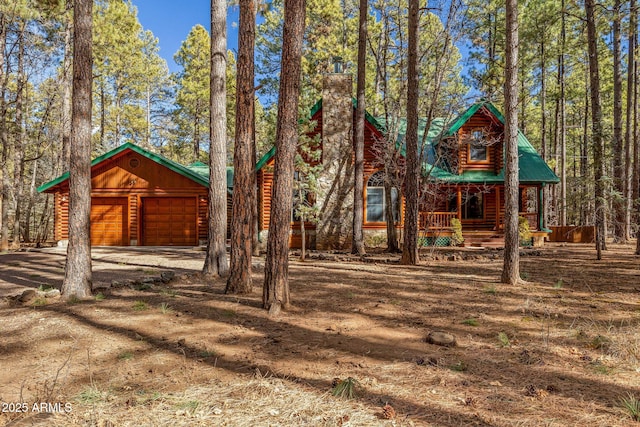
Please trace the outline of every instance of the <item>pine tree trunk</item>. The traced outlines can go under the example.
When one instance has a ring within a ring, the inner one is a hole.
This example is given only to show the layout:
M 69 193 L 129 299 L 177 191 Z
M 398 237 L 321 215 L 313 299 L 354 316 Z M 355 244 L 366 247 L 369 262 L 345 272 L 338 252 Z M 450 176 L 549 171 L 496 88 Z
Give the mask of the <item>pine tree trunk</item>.
M 593 155 L 595 190 L 595 212 L 596 244 L 597 258 L 599 261 L 602 257 L 601 251 L 604 249 L 605 237 L 606 239 L 605 216 L 604 183 L 603 179 L 605 175 L 604 168 L 604 143 L 602 121 L 602 114 L 600 100 L 600 85 L 598 63 L 597 34 L 594 12 L 595 5 L 594 0 L 585 0 L 585 5 L 589 59 L 589 75 L 592 111 L 592 133 Z
M 114 96 L 115 96 L 115 106 L 114 117 L 115 115 L 114 124 L 114 132 L 113 139 L 110 143 L 110 148 L 114 148 L 120 145 L 120 140 L 121 112 L 123 108 L 120 93 L 116 83 L 116 88 Z M 197 160 L 197 158 L 193 161 Z
M 223 277 L 228 274 L 228 268 L 226 248 L 227 224 L 227 189 L 226 166 L 227 117 L 226 112 L 226 80 L 227 50 L 226 19 L 227 4 L 225 0 L 211 0 L 211 43 L 210 84 L 210 139 L 209 162 L 208 236 L 207 249 L 203 271 L 204 275 Z
M 613 12 L 613 66 L 614 70 L 613 79 L 613 148 L 613 184 L 615 189 L 619 196 L 614 198 L 613 202 L 614 216 L 614 241 L 619 242 L 626 241 L 625 214 L 625 203 L 623 202 L 624 186 L 623 140 L 622 133 L 622 96 L 621 45 L 621 0 L 615 0 Z
M 387 252 L 394 253 L 400 252 L 398 244 L 398 239 L 395 220 L 393 214 L 393 206 L 391 194 L 392 190 L 392 186 L 387 174 L 389 172 L 385 170 L 385 182 L 384 180 L 385 195 L 386 228 L 387 234 Z
M 390 124 L 392 115 L 391 98 L 388 87 L 389 74 L 388 69 L 388 60 L 391 42 L 390 41 L 389 16 L 387 11 L 383 10 L 381 20 L 384 30 L 380 34 L 380 47 L 379 52 L 376 58 L 377 78 L 377 86 L 381 89 L 377 92 L 382 94 L 384 115 L 386 124 Z M 397 150 L 395 142 L 395 136 L 391 135 L 391 126 L 388 125 L 387 131 L 389 132 L 386 136 L 381 156 L 385 174 L 384 178 L 385 194 L 389 194 L 385 201 L 390 201 L 390 192 L 393 185 L 392 182 L 396 182 L 397 167 L 394 154 Z M 400 252 L 399 244 L 396 226 L 393 220 L 391 206 L 387 206 L 386 229 L 387 251 L 393 253 Z
M 106 148 L 105 145 L 106 123 L 106 95 L 104 85 L 104 83 L 101 79 L 100 84 L 100 122 L 99 141 L 99 145 L 102 149 Z
M 49 230 L 50 218 L 52 209 L 49 209 L 50 199 L 51 201 L 52 195 L 47 193 L 45 197 L 44 203 L 38 224 L 36 232 L 36 245 L 39 247 L 42 242 L 46 241 L 49 235 L 48 230 Z
M 362 228 L 364 220 L 364 205 L 363 201 L 364 189 L 364 125 L 365 95 L 364 95 L 366 72 L 367 28 L 367 0 L 360 0 L 360 19 L 358 29 L 358 74 L 356 88 L 358 103 L 356 107 L 356 128 L 353 137 L 353 149 L 355 162 L 354 166 L 353 187 L 353 234 L 351 242 L 351 253 L 362 256 L 366 253 L 364 246 L 364 236 Z
M 300 219 L 301 244 L 301 251 L 300 260 L 304 262 L 306 259 L 306 235 L 305 222 L 305 218 L 303 214 Z
M 253 219 L 253 203 L 255 203 L 255 159 L 253 153 L 254 99 L 254 54 L 256 11 L 254 0 L 240 0 L 239 43 L 237 66 L 236 114 L 234 156 L 234 173 L 231 232 L 230 273 L 224 293 L 242 294 L 252 292 L 252 253 L 254 224 Z
M 72 5 L 72 0 L 67 0 L 67 10 L 65 14 L 64 41 L 64 51 L 61 87 L 62 85 L 62 102 L 60 114 L 62 139 L 61 140 L 61 169 L 65 171 L 69 170 L 70 144 L 71 122 L 71 103 L 72 81 L 71 76 L 72 46 L 72 21 L 70 16 Z
M 14 198 L 13 237 L 11 249 L 19 249 L 21 238 L 21 224 L 23 191 L 24 153 L 24 148 L 26 133 L 24 118 L 25 108 L 25 102 L 26 80 L 24 67 L 25 45 L 25 39 L 26 23 L 22 19 L 19 25 L 20 29 L 18 35 L 17 82 L 15 104 L 15 123 L 17 126 L 13 151 L 14 153 L 14 178 L 13 182 L 14 192 Z
M 560 189 L 560 226 L 567 226 L 567 166 L 566 158 L 567 154 L 566 143 L 566 118 L 565 69 L 565 53 L 566 35 L 565 2 L 564 0 L 562 2 L 561 37 L 561 51 L 558 58 L 559 68 L 559 74 L 558 78 L 560 86 L 559 113 L 559 117 L 560 155 L 560 174 L 561 178 Z
M 636 77 L 634 67 L 635 62 L 636 34 L 636 17 L 637 13 L 635 0 L 630 0 L 630 17 L 628 39 L 627 82 L 626 126 L 625 142 L 624 183 L 624 201 L 625 217 L 624 224 L 625 239 L 629 240 L 631 229 L 631 222 L 633 206 L 632 197 L 632 178 L 633 174 L 632 153 L 634 142 L 634 138 L 633 125 L 635 120 L 634 101 L 634 94 L 636 82 Z
M 263 306 L 272 315 L 277 315 L 281 309 L 287 309 L 290 303 L 288 279 L 288 247 L 292 198 L 294 162 L 298 138 L 298 108 L 300 88 L 302 44 L 305 25 L 305 0 L 285 0 L 284 7 L 285 13 L 284 22 L 277 124 L 276 133 L 276 149 L 269 232 L 265 265 L 265 277 L 263 289 Z
M 418 98 L 419 94 L 418 69 L 418 36 L 419 6 L 417 0 L 409 0 L 408 16 L 408 35 L 407 96 L 406 153 L 405 193 L 406 199 L 403 251 L 400 264 L 411 265 L 416 265 L 419 261 L 417 242 L 418 236 L 418 185 L 420 170 L 418 155 Z
M 356 109 L 354 141 L 353 140 L 355 165 L 354 166 L 354 186 L 353 219 L 352 253 L 357 254 L 361 256 L 365 255 L 365 251 L 363 229 L 363 209 L 364 153 L 365 100 L 366 58 L 367 26 L 367 0 L 360 0 L 359 21 L 358 56 L 357 83 L 357 104 Z
M 540 62 L 541 76 L 540 104 L 541 110 L 541 154 L 544 161 L 548 162 L 547 145 L 547 123 L 546 100 L 546 74 L 545 39 L 544 34 L 540 44 L 540 54 L 541 64 Z M 544 225 L 548 223 L 548 206 L 550 195 L 549 186 L 545 186 L 542 191 L 544 192 L 543 203 L 540 207 Z
M 506 38 L 505 61 L 505 82 L 504 86 L 505 100 L 505 184 L 505 242 L 504 261 L 501 282 L 509 284 L 516 284 L 520 281 L 519 264 L 518 201 L 519 174 L 518 161 L 518 118 L 517 114 L 518 98 L 517 86 L 518 72 L 518 21 L 517 0 L 506 0 Z
M 9 174 L 6 168 L 10 151 L 8 142 L 4 117 L 6 116 L 6 108 L 3 110 L 4 114 L 0 116 L 0 141 L 2 144 L 2 161 L 0 171 L 2 178 L 0 190 L 0 251 L 7 251 L 9 248 L 9 230 L 8 226 L 9 220 L 9 191 L 10 185 Z M 0 108 L 4 107 L 4 103 L 1 102 Z
M 144 145 L 147 149 L 151 149 L 151 141 L 150 143 L 151 135 L 151 88 L 148 84 L 145 91 L 146 92 L 145 113 L 145 124 Z
M 32 232 L 31 227 L 31 219 L 34 213 L 33 212 L 36 196 L 36 181 L 38 169 L 38 158 L 33 161 L 33 169 L 31 172 L 31 181 L 29 189 L 29 196 L 27 201 L 27 205 L 25 211 L 25 217 L 23 229 L 23 239 L 25 243 L 31 243 L 32 240 L 31 237 Z
M 581 210 L 580 215 L 582 225 L 586 225 L 589 223 L 590 213 L 588 182 L 588 176 L 589 166 L 588 162 L 589 124 L 589 95 L 589 83 L 586 81 L 585 88 L 585 100 L 583 130 L 583 134 L 581 140 L 581 161 L 580 166 L 581 184 L 581 199 L 585 202 L 581 204 Z
M 74 46 L 73 69 L 72 126 L 69 186 L 70 190 L 69 209 L 69 241 L 64 279 L 61 292 L 64 298 L 88 298 L 91 294 L 91 282 L 92 278 L 91 263 L 90 230 L 91 184 L 91 150 L 92 72 L 92 0 L 74 0 Z
M 254 167 L 253 172 L 253 177 L 252 179 L 254 183 L 253 192 L 254 191 L 252 209 L 252 225 L 253 229 L 252 238 L 252 256 L 256 257 L 260 255 L 260 231 L 259 217 L 260 189 L 257 182 L 257 172 Z M 255 104 L 254 106 L 254 117 L 252 131 L 252 141 L 251 152 L 252 164 L 256 165 L 258 161 L 257 154 L 257 150 L 255 118 Z
M 634 76 L 633 103 L 634 118 L 633 122 L 634 126 L 633 133 L 633 155 L 632 192 L 631 190 L 633 207 L 632 211 L 635 215 L 636 227 L 636 255 L 640 255 L 640 139 L 639 130 L 640 114 L 638 111 L 639 79 L 638 75 L 640 64 L 638 60 L 638 56 L 635 56 L 634 67 Z M 633 9 L 634 13 L 634 20 L 637 25 L 637 9 Z M 638 36 L 636 32 L 635 39 L 635 45 L 638 46 Z
M 0 251 L 6 251 L 9 247 L 9 238 L 8 227 L 9 217 L 8 213 L 9 195 L 9 189 L 10 185 L 9 176 L 7 169 L 7 164 L 10 153 L 7 131 L 7 107 L 5 97 L 8 81 L 8 74 L 5 73 L 5 51 L 7 32 L 6 34 L 7 27 L 6 16 L 0 13 L 0 149 L 2 149 L 2 154 L 0 166 L 0 244 Z

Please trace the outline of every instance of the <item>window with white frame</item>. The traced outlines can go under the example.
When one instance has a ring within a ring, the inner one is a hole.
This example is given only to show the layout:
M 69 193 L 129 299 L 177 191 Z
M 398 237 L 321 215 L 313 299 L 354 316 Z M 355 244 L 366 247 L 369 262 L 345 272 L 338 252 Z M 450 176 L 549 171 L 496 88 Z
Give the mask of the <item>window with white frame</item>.
M 386 222 L 386 202 L 384 182 L 384 172 L 378 171 L 371 176 L 367 182 L 366 195 L 366 222 Z M 396 187 L 391 187 L 391 199 L 393 218 L 395 222 L 399 222 L 400 218 L 400 206 L 399 193 Z

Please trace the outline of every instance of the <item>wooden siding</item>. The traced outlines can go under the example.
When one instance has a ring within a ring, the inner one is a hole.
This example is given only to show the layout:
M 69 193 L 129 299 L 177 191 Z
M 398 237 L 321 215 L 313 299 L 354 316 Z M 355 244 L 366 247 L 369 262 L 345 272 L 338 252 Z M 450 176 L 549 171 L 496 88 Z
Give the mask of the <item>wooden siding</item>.
M 208 238 L 208 197 L 198 196 L 197 201 L 198 210 L 197 217 L 197 229 L 198 241 L 206 242 Z
M 261 193 L 262 202 L 259 211 L 259 226 L 261 230 L 267 230 L 269 227 L 272 194 L 273 178 L 273 162 L 269 162 L 265 167 L 258 172 L 258 183 Z
M 369 123 L 365 120 L 364 161 L 364 186 L 366 192 L 366 183 L 368 178 L 383 167 L 380 160 L 377 157 L 375 150 L 376 138 L 382 138 L 382 135 Z M 355 128 L 355 122 L 354 124 L 354 130 Z
M 120 155 L 95 166 L 92 170 L 92 189 L 110 190 L 119 189 L 142 190 L 161 189 L 165 191 L 179 189 L 183 191 L 187 189 L 199 189 L 204 188 L 195 182 L 143 156 L 131 151 L 125 151 Z
M 595 226 L 551 226 L 552 233 L 549 236 L 549 241 L 554 242 L 584 243 L 593 243 L 595 240 Z
M 129 195 L 129 211 L 130 233 L 129 240 L 134 240 L 135 244 L 139 244 L 140 240 L 139 235 L 139 226 L 138 228 L 139 220 L 139 200 L 138 195 L 134 194 Z
M 68 193 L 63 194 L 57 193 L 55 195 L 55 225 L 55 229 L 54 236 L 57 241 L 62 240 L 68 239 Z
M 460 146 L 458 153 L 458 162 L 460 171 L 471 170 L 493 170 L 496 174 L 502 169 L 503 159 L 503 147 L 504 135 L 502 126 L 498 126 L 492 118 L 483 113 L 482 108 L 468 120 L 461 128 L 458 133 L 458 139 Z M 469 135 L 475 130 L 482 129 L 489 140 L 495 140 L 495 142 L 487 147 L 487 162 L 469 162 L 469 144 L 467 143 Z

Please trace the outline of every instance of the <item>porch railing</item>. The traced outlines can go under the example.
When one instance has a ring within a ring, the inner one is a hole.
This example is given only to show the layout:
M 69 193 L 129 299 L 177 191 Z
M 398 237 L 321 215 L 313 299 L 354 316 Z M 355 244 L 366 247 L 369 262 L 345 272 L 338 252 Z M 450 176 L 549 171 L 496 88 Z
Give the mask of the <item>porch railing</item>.
M 420 212 L 419 217 L 419 229 L 424 230 L 432 230 L 451 229 L 451 218 L 457 218 L 457 212 Z M 520 212 L 519 215 L 527 219 L 530 230 L 538 230 L 539 227 L 538 222 L 538 212 Z M 504 213 L 500 214 L 498 230 L 504 230 Z
M 419 217 L 419 229 L 423 230 L 432 229 L 447 229 L 451 228 L 451 218 L 457 218 L 457 212 L 420 212 Z

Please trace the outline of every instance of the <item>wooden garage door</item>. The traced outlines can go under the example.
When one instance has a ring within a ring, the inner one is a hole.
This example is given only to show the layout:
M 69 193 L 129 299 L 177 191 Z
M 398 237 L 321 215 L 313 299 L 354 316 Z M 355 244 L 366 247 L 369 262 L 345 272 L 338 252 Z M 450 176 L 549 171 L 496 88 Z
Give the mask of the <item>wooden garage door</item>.
M 188 246 L 197 244 L 197 209 L 195 197 L 160 197 L 156 198 L 144 198 L 142 202 L 143 212 L 143 244 L 150 246 Z
M 129 244 L 129 240 L 127 231 L 128 205 L 128 199 L 125 197 L 93 197 L 92 200 L 90 219 L 91 223 L 91 242 L 92 246 L 124 246 Z

